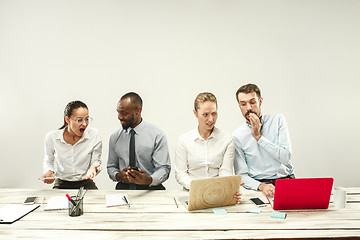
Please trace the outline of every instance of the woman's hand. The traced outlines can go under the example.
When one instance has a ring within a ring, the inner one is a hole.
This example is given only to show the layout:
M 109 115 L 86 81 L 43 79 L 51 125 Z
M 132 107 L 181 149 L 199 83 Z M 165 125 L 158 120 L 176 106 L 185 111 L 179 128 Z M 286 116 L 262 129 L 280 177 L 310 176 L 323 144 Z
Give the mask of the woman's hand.
M 50 170 L 44 174 L 40 177 L 44 183 L 49 184 L 53 183 L 55 179 L 43 179 L 46 178 L 55 177 L 55 173 L 52 171 Z
M 101 165 L 99 164 L 95 164 L 97 165 L 92 165 L 87 172 L 87 174 L 83 179 L 83 180 L 92 179 L 97 175 L 97 168 Z
M 238 191 L 240 192 L 235 193 L 233 197 L 236 201 L 236 204 L 239 204 L 241 199 L 242 194 L 240 190 Z M 244 185 L 244 182 L 243 182 L 239 185 L 242 186 Z

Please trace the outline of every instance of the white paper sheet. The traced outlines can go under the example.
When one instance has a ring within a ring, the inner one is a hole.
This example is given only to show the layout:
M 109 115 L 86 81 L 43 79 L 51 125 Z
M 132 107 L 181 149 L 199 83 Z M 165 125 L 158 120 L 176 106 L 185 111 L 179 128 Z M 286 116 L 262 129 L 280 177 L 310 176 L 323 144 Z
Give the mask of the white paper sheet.
M 109 207 L 113 206 L 126 205 L 130 204 L 129 199 L 127 194 L 110 194 L 105 196 L 106 200 L 106 206 Z M 125 201 L 124 197 L 125 197 L 128 202 Z

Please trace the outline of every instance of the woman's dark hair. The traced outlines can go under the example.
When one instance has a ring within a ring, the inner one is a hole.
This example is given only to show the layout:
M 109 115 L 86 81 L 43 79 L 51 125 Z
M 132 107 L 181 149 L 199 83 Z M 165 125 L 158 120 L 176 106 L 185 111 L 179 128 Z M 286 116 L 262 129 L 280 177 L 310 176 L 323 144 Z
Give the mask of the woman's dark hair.
M 66 117 L 70 118 L 74 110 L 80 108 L 84 108 L 88 109 L 87 105 L 84 103 L 80 101 L 70 101 L 66 106 L 64 112 L 64 122 L 63 126 L 58 129 L 63 129 L 67 127 L 68 125 L 65 120 L 65 116 Z

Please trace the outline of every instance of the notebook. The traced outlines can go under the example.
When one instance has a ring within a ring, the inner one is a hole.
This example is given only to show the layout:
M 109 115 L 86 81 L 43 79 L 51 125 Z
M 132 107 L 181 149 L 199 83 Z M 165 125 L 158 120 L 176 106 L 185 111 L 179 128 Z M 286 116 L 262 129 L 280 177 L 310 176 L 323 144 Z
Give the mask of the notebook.
M 59 210 L 68 209 L 69 207 L 68 201 L 69 201 L 66 196 L 54 196 L 50 198 L 45 208 L 44 209 L 45 211 L 52 210 Z
M 276 181 L 275 194 L 273 198 L 268 198 L 269 202 L 274 210 L 281 210 L 304 209 L 327 209 L 329 204 L 334 178 L 299 178 L 297 179 L 280 179 Z
M 212 178 L 193 180 L 191 181 L 190 186 L 189 197 L 180 197 L 179 200 L 189 211 L 210 208 L 232 205 L 236 204 L 236 202 L 233 198 L 233 195 L 238 192 L 239 192 L 241 180 L 241 175 L 234 175 L 236 176 L 231 176 Z
M 12 205 L 7 205 L 1 208 L 0 211 L 0 222 L 1 224 L 5 223 L 6 224 L 10 224 L 18 220 L 29 213 L 33 211 L 41 205 L 37 204 L 29 205 L 17 204 L 10 204 Z

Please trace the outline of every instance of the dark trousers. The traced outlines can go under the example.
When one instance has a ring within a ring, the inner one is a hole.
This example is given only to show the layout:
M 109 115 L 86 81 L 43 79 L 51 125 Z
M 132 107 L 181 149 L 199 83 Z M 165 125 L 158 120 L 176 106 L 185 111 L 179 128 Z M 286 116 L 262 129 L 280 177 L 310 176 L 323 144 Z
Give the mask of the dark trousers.
M 165 188 L 162 184 L 155 186 L 151 186 L 151 187 L 148 185 L 137 185 L 136 183 L 136 190 L 165 190 Z M 118 182 L 116 186 L 116 190 L 129 190 L 129 184 L 121 182 Z
M 98 189 L 95 183 L 90 179 L 79 181 L 67 181 L 59 179 L 56 179 L 54 184 L 53 189 L 78 189 L 83 186 L 86 189 L 92 189 L 96 190 Z
M 276 180 L 281 179 L 294 179 L 295 177 L 295 175 L 291 174 L 293 175 L 289 175 L 285 177 L 276 179 L 260 179 L 262 180 L 256 179 L 259 181 L 263 183 L 269 183 L 274 185 L 275 187 L 276 185 Z

